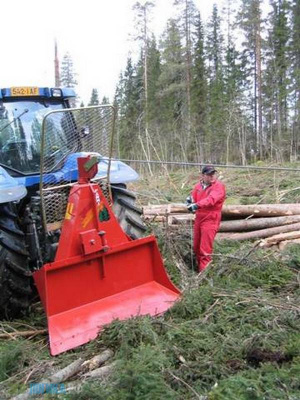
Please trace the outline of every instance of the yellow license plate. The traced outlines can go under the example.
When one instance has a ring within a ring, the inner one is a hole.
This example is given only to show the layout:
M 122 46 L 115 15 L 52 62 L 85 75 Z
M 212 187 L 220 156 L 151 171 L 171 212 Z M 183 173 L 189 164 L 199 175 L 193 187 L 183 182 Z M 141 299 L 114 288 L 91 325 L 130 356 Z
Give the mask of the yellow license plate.
M 11 90 L 11 96 L 35 96 L 39 95 L 39 91 L 38 87 L 12 87 Z

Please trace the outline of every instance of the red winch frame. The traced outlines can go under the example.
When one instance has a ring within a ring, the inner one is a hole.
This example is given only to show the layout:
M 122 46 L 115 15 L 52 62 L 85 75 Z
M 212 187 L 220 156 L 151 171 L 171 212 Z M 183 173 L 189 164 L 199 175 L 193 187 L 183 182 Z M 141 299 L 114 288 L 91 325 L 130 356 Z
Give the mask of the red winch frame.
M 124 232 L 120 226 L 98 184 L 89 182 L 97 174 L 97 159 L 89 157 L 78 158 L 78 183 L 74 185 L 70 191 L 67 208 L 57 251 L 54 262 L 46 264 L 39 270 L 34 273 L 34 279 L 47 316 L 51 354 L 55 355 L 83 344 L 95 338 L 103 326 L 116 319 L 122 320 L 135 316 L 149 314 L 153 316 L 165 312 L 180 296 L 180 292 L 171 282 L 164 268 L 154 235 L 132 241 Z

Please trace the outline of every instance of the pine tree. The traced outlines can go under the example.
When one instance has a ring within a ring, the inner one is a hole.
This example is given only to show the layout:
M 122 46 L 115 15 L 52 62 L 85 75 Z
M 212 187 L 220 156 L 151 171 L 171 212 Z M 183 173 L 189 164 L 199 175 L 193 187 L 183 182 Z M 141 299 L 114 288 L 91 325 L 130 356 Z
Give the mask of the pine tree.
M 212 15 L 208 25 L 207 42 L 206 50 L 208 61 L 208 73 L 209 77 L 208 94 L 208 128 L 207 136 L 208 142 L 205 155 L 206 159 L 213 162 L 223 153 L 224 137 L 224 124 L 225 112 L 224 95 L 225 91 L 224 82 L 223 56 L 224 42 L 221 30 L 221 19 L 216 5 L 214 5 Z
M 96 89 L 92 89 L 91 97 L 89 102 L 88 105 L 88 106 L 99 105 L 99 99 L 98 90 Z
M 200 12 L 195 20 L 194 46 L 193 53 L 193 61 L 191 83 L 191 110 L 194 122 L 194 128 L 195 136 L 191 144 L 191 150 L 190 150 L 193 161 L 204 159 L 203 146 L 205 139 L 206 120 L 207 112 L 207 71 L 205 63 L 204 42 L 204 31 L 201 19 Z
M 161 51 L 161 74 L 159 80 L 159 93 L 161 100 L 162 135 L 161 140 L 163 143 L 160 147 L 164 149 L 164 159 L 176 159 L 181 154 L 180 159 L 188 159 L 187 150 L 187 144 L 185 132 L 183 131 L 184 123 L 185 76 L 185 67 L 180 37 L 180 32 L 177 24 L 174 19 L 170 19 L 167 24 L 167 27 L 162 37 L 160 45 Z
M 254 126 L 255 142 L 254 146 L 262 159 L 263 155 L 263 145 L 265 145 L 265 136 L 263 132 L 262 119 L 262 59 L 261 61 L 262 53 L 262 44 L 261 27 L 262 23 L 261 10 L 261 0 L 242 0 L 242 3 L 239 15 L 240 26 L 244 32 L 246 41 L 243 43 L 245 55 L 247 56 L 247 61 L 250 67 L 250 71 L 252 74 L 252 83 L 253 87 L 252 102 L 253 118 Z
M 73 61 L 69 53 L 67 52 L 64 56 L 61 65 L 60 80 L 61 78 L 61 85 L 65 87 L 71 88 L 75 88 L 78 82 L 76 80 L 76 73 L 74 72 L 74 68 Z
M 160 53 L 157 47 L 156 40 L 153 34 L 149 43 L 148 54 L 148 75 L 149 79 L 148 84 L 148 114 L 150 129 L 152 131 L 157 130 L 153 128 L 156 127 L 160 119 L 160 101 L 158 93 L 159 90 L 158 83 L 161 72 L 161 60 Z
M 268 122 L 269 134 L 271 147 L 269 156 L 273 157 L 273 147 L 276 143 L 277 151 L 277 159 L 283 160 L 284 156 L 283 141 L 286 138 L 289 142 L 287 125 L 288 121 L 288 93 L 289 81 L 288 77 L 289 63 L 287 54 L 288 52 L 288 44 L 290 33 L 288 25 L 288 6 L 285 0 L 277 0 L 271 2 L 273 10 L 269 17 L 271 26 L 269 31 L 267 55 L 267 67 L 266 80 L 267 84 L 265 90 L 265 103 L 268 110 L 266 114 L 266 119 Z
M 108 97 L 104 96 L 103 97 L 101 103 L 101 105 L 105 105 L 110 104 L 109 99 Z
M 139 134 L 139 138 L 142 149 L 147 160 L 151 158 L 150 151 L 151 140 L 149 132 L 149 115 L 148 92 L 149 76 L 148 69 L 149 47 L 149 24 L 151 12 L 154 6 L 154 2 L 150 1 L 147 1 L 142 4 L 141 2 L 138 2 L 132 7 L 136 14 L 136 26 L 137 32 L 136 39 L 140 41 L 141 45 L 141 59 L 142 63 L 140 65 L 139 71 L 143 73 L 143 115 L 144 131 L 144 135 Z M 149 172 L 152 173 L 150 164 L 148 164 Z
M 119 146 L 120 156 L 123 158 L 137 158 L 140 157 L 137 136 L 138 138 L 138 128 L 140 109 L 138 105 L 140 96 L 137 89 L 137 81 L 134 67 L 131 58 L 128 58 L 127 65 L 120 84 L 122 88 L 122 95 L 120 100 L 119 98 L 119 121 L 118 126 Z
M 182 39 L 183 47 L 183 54 L 185 65 L 185 76 L 186 96 L 186 100 L 184 104 L 186 111 L 186 124 L 187 134 L 189 138 L 190 136 L 192 127 L 191 120 L 191 96 L 192 74 L 192 36 L 195 30 L 196 20 L 198 13 L 193 0 L 175 0 L 174 5 L 178 7 L 179 11 L 179 16 L 178 21 L 180 29 Z
M 123 74 L 121 71 L 119 78 L 118 84 L 117 84 L 114 96 L 113 104 L 116 110 L 115 133 L 116 131 L 115 140 L 115 147 L 117 152 L 116 157 L 120 158 L 120 122 L 122 118 L 124 118 L 123 106 L 124 98 L 124 83 Z
M 292 30 L 291 53 L 291 63 L 292 61 L 291 70 L 292 83 L 291 88 L 292 89 L 291 96 L 291 103 L 293 111 L 292 122 L 292 128 L 291 149 L 292 147 L 291 158 L 294 160 L 299 159 L 300 149 L 300 82 L 300 4 L 299 0 L 292 0 Z
M 227 0 L 226 4 L 223 10 L 225 29 L 226 35 L 224 55 L 224 108 L 225 112 L 224 119 L 224 130 L 226 137 L 226 154 L 225 163 L 232 161 L 246 164 L 247 143 L 246 130 L 242 130 L 241 126 L 247 126 L 247 120 L 243 114 L 243 110 L 245 107 L 245 99 L 243 93 L 243 86 L 246 79 L 246 74 L 244 68 L 243 59 L 236 47 L 235 42 L 235 10 L 232 0 Z

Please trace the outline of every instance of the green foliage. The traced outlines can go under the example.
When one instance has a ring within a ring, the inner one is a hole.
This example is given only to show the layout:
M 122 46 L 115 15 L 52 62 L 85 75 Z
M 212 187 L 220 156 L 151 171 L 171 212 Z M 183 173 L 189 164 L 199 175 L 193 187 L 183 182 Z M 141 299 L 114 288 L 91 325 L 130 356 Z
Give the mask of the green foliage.
M 169 367 L 170 363 L 167 355 L 163 349 L 149 345 L 142 344 L 137 348 L 133 350 L 129 360 L 123 360 L 116 373 L 117 377 L 115 385 L 116 394 L 112 396 L 112 399 L 123 399 L 132 400 L 137 399 L 154 400 L 167 399 L 174 399 L 178 398 L 177 394 L 170 386 L 164 377 L 163 370 Z
M 265 364 L 258 370 L 249 370 L 227 378 L 220 381 L 217 387 L 212 390 L 208 396 L 208 400 L 222 400 L 226 399 L 237 400 L 259 400 L 263 398 L 269 400 L 289 398 L 292 399 L 296 399 L 299 397 L 300 385 L 300 365 L 299 362 L 293 366 L 285 366 L 279 367 L 273 364 Z
M 23 353 L 22 349 L 23 343 L 16 344 L 11 342 L 6 344 L 5 343 L 1 344 L 0 349 L 0 382 L 1 382 L 14 374 L 18 369 L 23 360 L 22 359 Z
M 116 320 L 105 329 L 101 335 L 100 341 L 111 348 L 119 350 L 124 358 L 131 353 L 134 348 L 143 344 L 148 345 L 154 345 L 158 343 L 158 336 L 153 326 L 153 319 L 147 316 L 142 317 L 138 317 L 123 321 Z
M 300 270 L 300 246 L 296 244 L 295 244 L 288 246 L 284 253 L 286 258 L 287 265 L 292 268 L 299 270 Z
M 296 395 L 299 388 L 299 381 L 297 377 L 299 369 L 299 332 L 300 326 L 296 311 L 292 305 L 297 304 L 297 286 L 295 282 L 295 272 L 287 267 L 288 254 L 278 260 L 270 254 L 267 258 L 265 251 L 260 251 L 251 257 L 251 263 L 239 264 L 239 250 L 244 255 L 247 248 L 241 249 L 237 243 L 218 244 L 218 249 L 224 258 L 208 272 L 207 277 L 199 287 L 186 290 L 181 301 L 177 303 L 159 319 L 150 317 L 136 318 L 121 323 L 117 321 L 108 327 L 101 337 L 102 343 L 115 349 L 117 359 L 125 360 L 120 363 L 114 379 L 115 394 L 107 397 L 112 399 L 131 398 L 159 398 L 168 398 L 172 396 L 176 398 L 193 398 L 189 387 L 201 395 L 207 395 L 209 399 L 221 399 L 279 398 L 286 385 L 291 396 Z M 236 254 L 236 260 L 225 257 Z
M 116 104 L 119 110 L 120 119 L 118 123 L 118 146 L 121 157 L 134 157 L 133 152 L 134 147 L 133 144 L 137 142 L 138 133 L 136 129 L 138 117 L 140 112 L 140 93 L 141 83 L 137 78 L 137 72 L 135 68 L 132 64 L 132 59 L 128 57 L 126 69 L 120 80 L 118 92 L 118 96 L 115 100 L 119 103 Z
M 180 32 L 175 20 L 170 19 L 161 41 L 160 46 L 162 50 L 161 55 L 162 62 L 161 73 L 159 79 L 160 97 L 162 100 L 162 107 L 161 112 L 164 119 L 164 123 L 167 127 L 175 123 L 178 127 L 182 121 L 181 118 L 181 109 L 184 99 L 184 80 L 183 82 L 184 68 L 183 51 L 180 39 Z

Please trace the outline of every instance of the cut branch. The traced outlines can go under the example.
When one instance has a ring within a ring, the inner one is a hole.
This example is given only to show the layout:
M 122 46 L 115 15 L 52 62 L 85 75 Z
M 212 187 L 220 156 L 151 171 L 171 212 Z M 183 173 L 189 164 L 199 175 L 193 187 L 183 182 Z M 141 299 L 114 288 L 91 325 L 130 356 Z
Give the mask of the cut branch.
M 114 355 L 111 349 L 107 349 L 100 354 L 95 356 L 91 359 L 84 362 L 83 359 L 79 358 L 64 368 L 57 371 L 53 374 L 39 382 L 38 385 L 44 385 L 55 384 L 59 384 L 66 381 L 71 377 L 78 374 L 80 372 L 88 370 L 88 372 L 86 372 L 80 377 L 83 379 L 103 378 L 108 376 L 111 372 L 115 363 L 110 364 L 106 366 L 98 367 Z M 30 389 L 29 389 L 24 392 L 12 398 L 12 400 L 26 400 L 32 398 L 32 393 Z M 83 384 L 78 382 L 77 387 L 75 384 L 74 390 Z M 69 385 L 74 387 L 74 381 Z M 97 367 L 100 368 L 93 369 Z M 46 393 L 41 393 L 42 395 Z M 92 371 L 90 370 L 95 369 Z
M 46 334 L 48 333 L 47 329 L 42 329 L 40 330 L 34 330 L 22 331 L 18 331 L 2 333 L 0 334 L 0 338 L 3 339 L 13 339 L 17 337 L 33 337 L 37 335 Z

